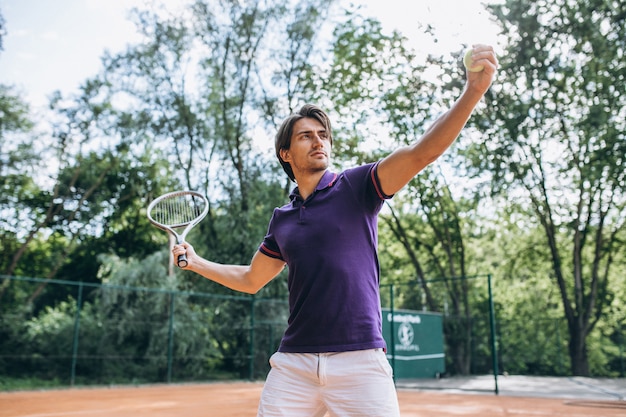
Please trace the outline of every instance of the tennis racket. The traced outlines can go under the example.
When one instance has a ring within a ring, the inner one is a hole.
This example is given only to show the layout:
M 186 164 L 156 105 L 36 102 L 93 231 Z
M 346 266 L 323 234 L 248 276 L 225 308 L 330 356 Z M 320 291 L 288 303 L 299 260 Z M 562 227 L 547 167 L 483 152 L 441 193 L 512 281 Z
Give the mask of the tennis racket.
M 175 237 L 177 244 L 183 243 L 189 231 L 205 217 L 209 209 L 209 203 L 206 197 L 199 193 L 192 191 L 176 191 L 162 195 L 158 197 L 150 203 L 147 209 L 147 215 L 150 222 L 157 227 L 170 233 Z M 178 256 L 177 263 L 180 268 L 185 268 L 188 264 L 185 254 Z M 175 230 L 184 228 L 181 234 Z

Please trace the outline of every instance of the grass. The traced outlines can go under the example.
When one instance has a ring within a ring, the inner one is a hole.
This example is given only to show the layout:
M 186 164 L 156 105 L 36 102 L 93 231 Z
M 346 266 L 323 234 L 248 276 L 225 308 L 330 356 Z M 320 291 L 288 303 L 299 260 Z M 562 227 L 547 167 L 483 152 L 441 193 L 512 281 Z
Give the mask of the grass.
M 34 378 L 20 378 L 0 377 L 0 391 L 14 391 L 27 390 L 50 389 L 67 387 L 67 384 L 57 379 L 51 380 L 45 380 Z

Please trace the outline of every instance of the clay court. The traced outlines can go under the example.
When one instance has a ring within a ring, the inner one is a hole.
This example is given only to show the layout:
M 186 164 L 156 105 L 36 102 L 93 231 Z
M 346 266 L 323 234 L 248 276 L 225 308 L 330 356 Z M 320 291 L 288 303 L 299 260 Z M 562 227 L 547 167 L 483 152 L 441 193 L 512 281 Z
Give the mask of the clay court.
M 5 392 L 0 394 L 0 417 L 60 417 L 64 416 L 117 417 L 136 417 L 140 416 L 161 417 L 242 417 L 255 416 L 257 403 L 262 389 L 262 383 L 229 383 L 174 385 L 161 385 L 133 387 L 88 388 L 38 391 Z M 447 417 L 470 416 L 493 417 L 499 416 L 608 417 L 626 415 L 626 402 L 622 399 L 603 399 L 602 395 L 573 398 L 551 398 L 469 392 L 462 393 L 399 387 L 398 392 L 402 417 Z M 570 397 L 577 397 L 574 392 Z

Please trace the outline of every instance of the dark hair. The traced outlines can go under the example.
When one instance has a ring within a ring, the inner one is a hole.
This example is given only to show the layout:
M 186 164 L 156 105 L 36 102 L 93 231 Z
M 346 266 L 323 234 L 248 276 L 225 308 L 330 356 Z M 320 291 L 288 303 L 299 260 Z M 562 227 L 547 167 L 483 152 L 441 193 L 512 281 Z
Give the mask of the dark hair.
M 291 180 L 295 182 L 295 177 L 292 169 L 289 163 L 282 160 L 279 152 L 283 149 L 289 150 L 291 144 L 291 140 L 293 133 L 293 126 L 299 119 L 308 118 L 315 119 L 323 125 L 327 132 L 331 144 L 332 146 L 332 138 L 331 123 L 329 117 L 323 110 L 316 106 L 311 104 L 305 104 L 295 113 L 286 118 L 278 130 L 275 139 L 275 147 L 276 155 L 283 169 Z

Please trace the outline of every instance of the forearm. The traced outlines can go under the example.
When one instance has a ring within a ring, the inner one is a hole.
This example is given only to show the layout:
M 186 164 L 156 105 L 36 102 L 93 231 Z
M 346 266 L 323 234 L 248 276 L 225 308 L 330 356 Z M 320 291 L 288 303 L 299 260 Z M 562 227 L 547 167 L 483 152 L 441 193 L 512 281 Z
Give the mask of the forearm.
M 456 139 L 469 119 L 482 94 L 473 92 L 466 89 L 449 110 L 438 118 L 414 144 L 398 149 L 381 162 L 378 169 L 378 174 L 382 189 L 388 195 L 394 194 L 407 184 L 413 177 L 444 153 Z
M 424 134 L 413 147 L 420 149 L 414 152 L 416 156 L 425 160 L 425 164 L 429 164 L 435 160 L 447 150 L 456 139 L 468 121 L 477 105 L 483 96 L 482 93 L 470 89 L 466 89 L 449 110 L 438 118 L 427 130 Z
M 208 279 L 233 290 L 252 294 L 257 292 L 283 270 L 285 266 L 284 261 L 267 256 L 258 251 L 254 255 L 249 265 L 230 265 L 213 262 L 198 256 L 192 246 L 185 242 L 179 245 L 174 245 L 172 252 L 175 257 L 186 255 L 188 263 L 184 269 L 194 272 Z
M 472 57 L 474 64 L 484 68 L 479 72 L 467 72 L 467 83 L 462 93 L 449 110 L 438 118 L 414 144 L 400 148 L 381 161 L 378 168 L 378 176 L 383 192 L 389 195 L 395 194 L 423 169 L 444 153 L 456 139 L 468 121 L 475 108 L 490 86 L 495 75 L 498 64 L 492 47 L 481 45 L 476 45 Z
M 473 51 L 472 58 L 475 64 L 483 69 L 477 72 L 467 71 L 467 82 L 461 96 L 445 114 L 438 118 L 413 147 L 414 155 L 425 158 L 429 163 L 438 158 L 454 142 L 469 119 L 475 108 L 489 88 L 495 75 L 498 64 L 493 48 L 485 45 L 475 45 Z
M 205 278 L 236 291 L 253 294 L 259 291 L 262 286 L 255 285 L 254 280 L 250 279 L 250 265 L 226 265 L 217 263 L 201 258 L 196 258 L 187 270 L 197 273 Z

